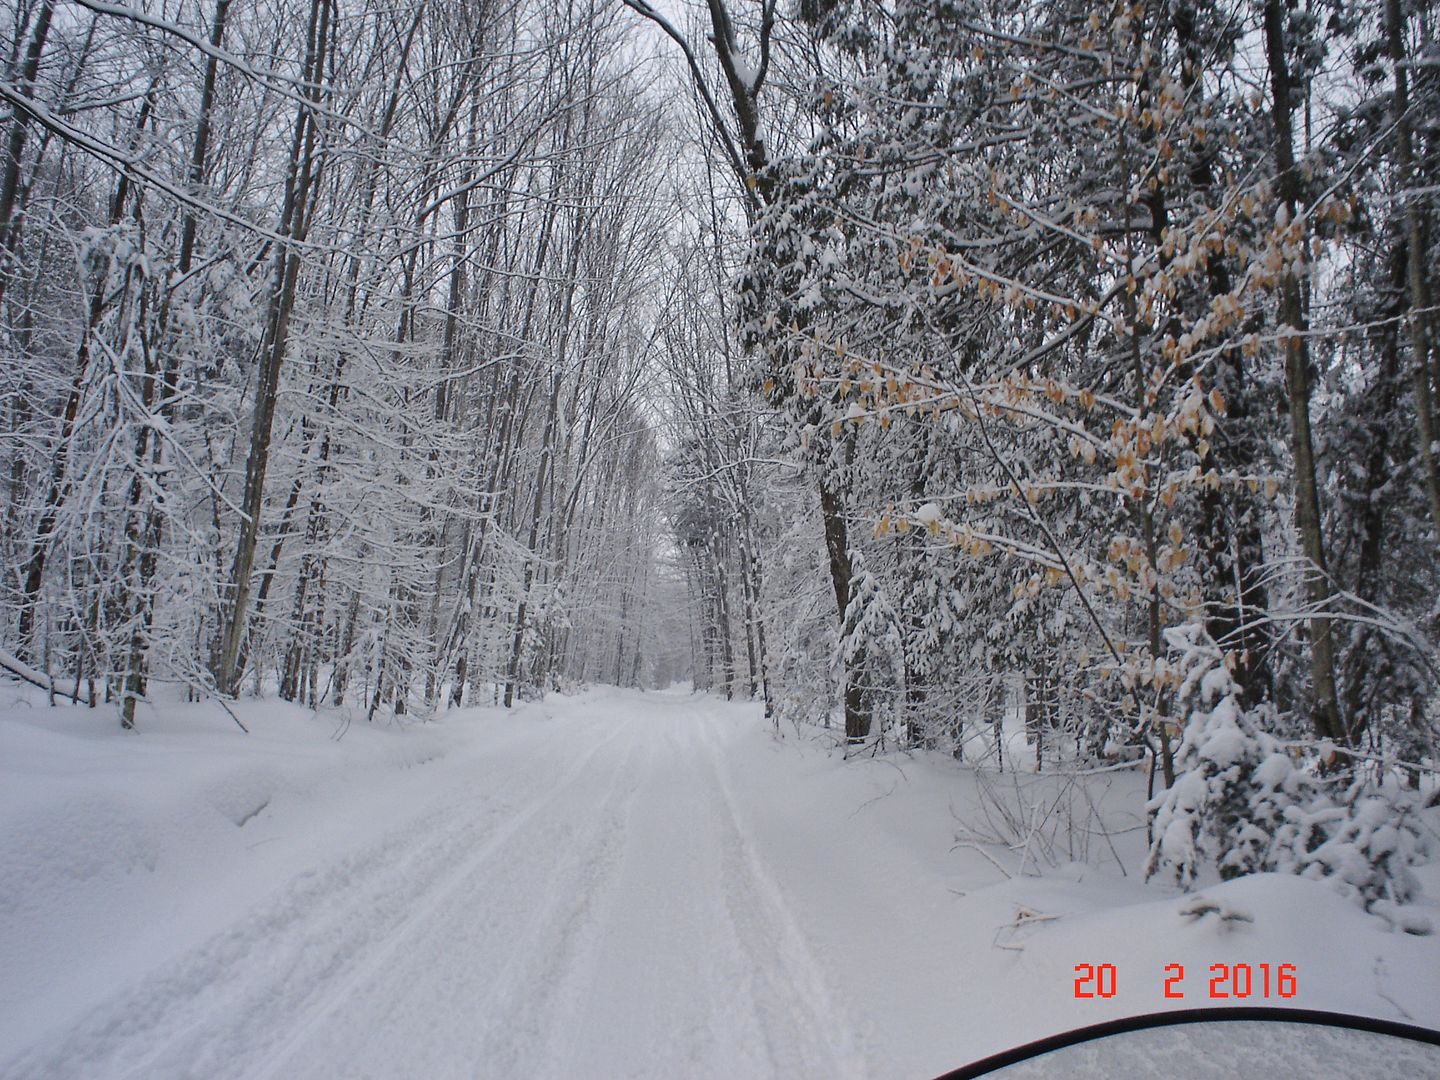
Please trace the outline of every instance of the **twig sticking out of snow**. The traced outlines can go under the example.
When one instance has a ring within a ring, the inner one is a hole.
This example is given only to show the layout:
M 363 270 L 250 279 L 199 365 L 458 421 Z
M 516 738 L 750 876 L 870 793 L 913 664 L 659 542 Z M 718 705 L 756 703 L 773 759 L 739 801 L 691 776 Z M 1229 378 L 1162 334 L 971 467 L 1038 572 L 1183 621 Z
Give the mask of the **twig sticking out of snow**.
M 216 698 L 217 703 L 225 710 L 244 733 L 249 734 L 249 729 L 242 723 L 238 717 L 222 699 Z
M 1015 944 L 1011 941 L 1001 942 L 999 937 L 1008 930 L 1012 936 L 1022 929 L 1040 923 L 1058 920 L 1062 915 L 1037 912 L 1025 906 L 1017 906 L 1014 921 L 998 926 L 993 943 L 994 947 L 1011 951 L 1024 951 L 1024 944 Z
M 1209 914 L 1216 914 L 1223 923 L 1254 923 L 1254 916 L 1249 912 L 1212 898 L 1197 895 L 1188 900 L 1179 910 L 1179 914 L 1194 921 L 1198 920 Z
M 956 844 L 951 850 L 955 850 L 959 848 L 968 848 L 977 852 L 983 856 L 1008 879 L 1012 879 L 1013 875 L 996 859 L 988 852 L 982 844 L 970 841 L 963 841 Z

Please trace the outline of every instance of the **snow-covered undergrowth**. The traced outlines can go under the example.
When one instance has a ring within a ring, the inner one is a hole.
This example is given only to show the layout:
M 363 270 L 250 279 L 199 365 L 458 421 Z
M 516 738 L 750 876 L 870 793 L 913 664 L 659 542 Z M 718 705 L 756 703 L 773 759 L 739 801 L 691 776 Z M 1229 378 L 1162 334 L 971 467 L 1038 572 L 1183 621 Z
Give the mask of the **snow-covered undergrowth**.
M 1401 934 L 1317 881 L 1266 873 L 1224 883 L 1205 878 L 1191 895 L 1144 881 L 1143 776 L 1123 769 L 1081 778 L 971 771 L 940 754 L 842 758 L 819 739 L 768 727 L 755 708 L 696 696 L 595 690 L 506 713 L 470 708 L 409 727 L 351 724 L 266 700 L 236 706 L 248 736 L 215 704 L 169 705 L 143 718 L 143 734 L 121 735 L 106 710 L 48 709 L 7 689 L 0 713 L 0 1076 L 238 1076 L 867 1076 L 924 1077 L 1025 1040 L 1119 1015 L 1206 1004 L 1248 978 L 1251 1002 L 1294 1005 L 1440 1024 L 1440 935 Z M 1435 865 L 1419 868 L 1425 892 L 1413 910 L 1440 927 Z M 1296 992 L 1280 999 L 1282 965 Z
M 345 719 L 271 701 L 236 705 L 248 737 L 217 704 L 173 704 L 142 716 L 143 735 L 122 734 L 111 709 L 47 708 L 38 700 L 6 692 L 0 720 L 0 1054 L 46 1031 L 60 1031 L 84 1006 L 102 999 L 142 971 L 193 946 L 299 873 L 372 837 L 391 813 L 404 813 L 405 791 L 424 786 L 417 774 L 453 747 L 458 730 L 438 725 L 401 728 L 354 725 L 340 738 Z

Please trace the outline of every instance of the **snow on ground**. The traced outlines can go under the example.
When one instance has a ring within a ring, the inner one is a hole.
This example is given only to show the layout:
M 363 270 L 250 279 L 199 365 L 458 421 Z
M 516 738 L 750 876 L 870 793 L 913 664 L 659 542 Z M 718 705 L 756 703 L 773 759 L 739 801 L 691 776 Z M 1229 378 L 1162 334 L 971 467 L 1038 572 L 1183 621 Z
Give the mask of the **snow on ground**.
M 1202 889 L 1204 903 L 1140 881 L 1142 776 L 1126 771 L 1097 774 L 1081 785 L 1034 774 L 974 774 L 937 755 L 842 759 L 820 739 L 767 726 L 756 708 L 698 696 L 597 690 L 516 710 L 464 709 L 427 724 L 369 726 L 264 700 L 237 707 L 248 737 L 215 704 L 168 705 L 123 736 L 106 710 L 46 709 L 8 696 L 0 707 L 0 1077 L 601 1077 L 930 1076 L 1023 1041 L 1115 1016 L 1208 1003 L 1211 964 L 1249 965 L 1258 989 L 1262 965 L 1294 964 L 1299 993 L 1284 1003 L 1440 1025 L 1440 937 L 1397 934 L 1317 883 L 1268 875 Z M 1114 997 L 1076 999 L 1076 964 L 1114 965 Z M 1182 999 L 1162 997 L 1167 964 L 1183 964 Z M 1129 830 L 1110 844 L 1095 834 L 1095 813 Z M 1022 852 L 982 843 L 1011 838 Z

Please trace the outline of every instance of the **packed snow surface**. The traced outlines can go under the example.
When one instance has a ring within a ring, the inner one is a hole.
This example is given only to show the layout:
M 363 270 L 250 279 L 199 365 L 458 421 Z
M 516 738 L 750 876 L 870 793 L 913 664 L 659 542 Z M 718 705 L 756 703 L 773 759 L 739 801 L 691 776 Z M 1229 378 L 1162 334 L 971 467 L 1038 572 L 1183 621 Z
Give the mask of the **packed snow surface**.
M 1196 898 L 1141 881 L 1143 776 L 1125 769 L 1080 780 L 962 767 L 941 754 L 843 757 L 823 733 L 771 727 L 756 708 L 684 693 L 650 694 L 600 689 L 515 710 L 463 709 L 428 723 L 368 725 L 265 700 L 236 707 L 248 736 L 215 704 L 173 705 L 142 715 L 142 734 L 120 734 L 108 710 L 48 709 L 9 690 L 0 705 L 0 1077 L 20 1078 L 761 1077 L 927 1077 L 1025 1041 L 1116 1016 L 1207 1004 L 1215 965 L 1295 969 L 1296 996 L 1260 1001 L 1374 1015 L 1440 1028 L 1440 936 L 1403 935 L 1315 882 L 1266 875 L 1207 887 Z M 1077 988 L 1078 964 L 1112 968 Z M 1108 843 L 1093 828 L 1102 816 L 1117 833 Z M 1113 996 L 1075 997 L 1085 987 Z

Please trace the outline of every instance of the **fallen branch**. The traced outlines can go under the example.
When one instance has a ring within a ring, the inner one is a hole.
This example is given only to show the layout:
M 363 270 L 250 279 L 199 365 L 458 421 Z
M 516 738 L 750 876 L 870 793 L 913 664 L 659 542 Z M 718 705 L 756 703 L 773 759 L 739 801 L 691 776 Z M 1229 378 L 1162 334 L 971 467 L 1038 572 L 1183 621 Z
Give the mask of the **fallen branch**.
M 217 703 L 227 712 L 241 730 L 248 735 L 250 732 L 225 702 L 224 699 L 216 698 Z
M 88 694 L 81 690 L 78 684 L 60 682 L 43 672 L 31 667 L 7 651 L 0 649 L 0 668 L 21 680 L 44 690 L 50 695 L 68 697 L 76 703 L 91 704 Z

